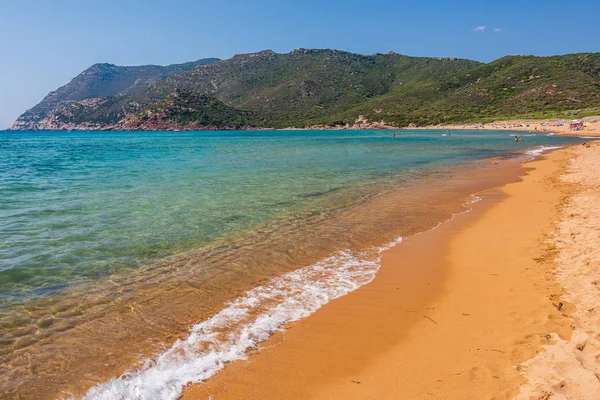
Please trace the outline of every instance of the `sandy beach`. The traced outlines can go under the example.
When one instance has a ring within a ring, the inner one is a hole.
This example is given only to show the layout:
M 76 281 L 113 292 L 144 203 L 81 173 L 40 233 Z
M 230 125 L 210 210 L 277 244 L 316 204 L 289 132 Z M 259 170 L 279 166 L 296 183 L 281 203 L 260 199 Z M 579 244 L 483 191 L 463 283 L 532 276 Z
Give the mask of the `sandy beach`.
M 292 130 L 402 130 L 495 130 L 520 131 L 533 134 L 538 133 L 542 133 L 547 134 L 551 133 L 568 136 L 581 136 L 600 137 L 600 116 L 587 117 L 583 118 L 584 126 L 582 130 L 574 130 L 570 129 L 569 120 L 564 118 L 544 119 L 521 119 L 501 120 L 485 123 L 481 122 L 446 124 L 418 126 L 411 124 L 408 126 L 398 127 L 394 125 L 388 124 L 383 121 L 370 121 L 360 114 L 353 124 L 331 126 L 325 125 L 311 125 L 298 128 L 299 127 L 276 129 L 281 131 Z
M 583 119 L 585 127 L 581 130 L 571 130 L 569 124 L 569 120 L 556 118 L 543 120 L 535 119 L 525 119 L 501 120 L 488 123 L 472 123 L 433 125 L 423 127 L 411 127 L 408 129 L 442 129 L 465 130 L 502 130 L 519 131 L 535 133 L 539 132 L 546 133 L 555 133 L 560 135 L 577 136 L 588 136 L 593 137 L 600 136 L 600 117 L 587 117 Z M 561 125 L 555 123 L 560 121 Z
M 347 296 L 332 301 L 310 317 L 286 326 L 285 330 L 276 334 L 244 361 L 231 364 L 207 382 L 187 387 L 183 399 L 238 399 L 242 398 L 291 399 L 418 399 L 425 398 L 458 399 L 472 398 L 485 399 L 600 399 L 600 258 L 598 228 L 600 195 L 597 191 L 600 173 L 600 146 L 587 144 L 553 152 L 524 166 L 529 170 L 523 181 L 480 193 L 481 200 L 472 209 L 430 231 L 407 238 L 399 245 L 384 253 L 381 269 L 373 282 Z

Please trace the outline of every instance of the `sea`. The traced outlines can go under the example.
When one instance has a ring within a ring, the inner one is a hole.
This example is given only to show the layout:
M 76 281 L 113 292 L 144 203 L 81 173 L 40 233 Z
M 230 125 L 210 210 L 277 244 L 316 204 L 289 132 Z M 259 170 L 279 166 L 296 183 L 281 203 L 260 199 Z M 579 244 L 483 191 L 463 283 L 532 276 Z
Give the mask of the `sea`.
M 245 131 L 152 132 L 7 132 L 0 135 L 0 398 L 177 399 L 186 383 L 204 381 L 230 362 L 245 358 L 275 331 L 316 311 L 323 305 L 374 280 L 382 251 L 401 243 L 402 238 L 429 229 L 470 207 L 481 191 L 514 180 L 525 172 L 520 164 L 548 150 L 584 142 L 576 137 L 496 131 L 403 130 Z M 514 142 L 515 133 L 523 137 L 522 142 Z

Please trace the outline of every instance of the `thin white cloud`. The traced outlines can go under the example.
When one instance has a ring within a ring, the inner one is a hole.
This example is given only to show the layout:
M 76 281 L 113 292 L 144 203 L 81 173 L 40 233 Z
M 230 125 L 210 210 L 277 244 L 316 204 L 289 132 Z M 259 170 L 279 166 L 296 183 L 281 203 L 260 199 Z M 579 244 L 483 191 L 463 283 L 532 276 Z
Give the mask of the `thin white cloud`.
M 476 31 L 474 32 L 483 31 L 485 30 L 487 25 L 481 25 L 483 26 L 478 26 L 472 30 Z
M 503 28 L 496 28 L 495 27 L 494 32 L 500 32 L 504 30 Z

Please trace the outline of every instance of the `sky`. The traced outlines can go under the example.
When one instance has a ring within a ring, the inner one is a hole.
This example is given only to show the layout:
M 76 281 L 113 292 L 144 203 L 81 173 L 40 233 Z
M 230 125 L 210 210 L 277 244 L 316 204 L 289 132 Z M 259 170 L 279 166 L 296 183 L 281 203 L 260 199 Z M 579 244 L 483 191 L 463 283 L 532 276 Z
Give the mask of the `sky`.
M 456 57 L 488 62 L 506 55 L 551 55 L 580 52 L 600 52 L 600 0 L 547 1 L 511 0 L 409 0 L 217 0 L 102 0 L 0 0 L 0 129 L 8 128 L 19 115 L 39 102 L 49 91 L 57 89 L 94 63 L 105 62 L 121 65 L 170 64 L 211 57 L 226 59 L 236 54 L 271 49 L 277 52 L 288 52 L 297 48 L 331 48 L 365 54 L 392 52 L 415 56 Z

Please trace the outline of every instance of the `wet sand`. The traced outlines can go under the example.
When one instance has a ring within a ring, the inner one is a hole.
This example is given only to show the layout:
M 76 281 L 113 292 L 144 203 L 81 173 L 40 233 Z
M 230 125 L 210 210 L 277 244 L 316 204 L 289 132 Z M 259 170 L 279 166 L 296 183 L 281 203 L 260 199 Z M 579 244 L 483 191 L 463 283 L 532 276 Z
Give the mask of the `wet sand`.
M 186 388 L 183 399 L 282 399 L 400 399 L 431 398 L 454 399 L 477 398 L 502 399 L 515 397 L 526 380 L 524 363 L 543 351 L 541 346 L 553 343 L 557 337 L 570 339 L 573 328 L 572 314 L 574 306 L 557 307 L 562 289 L 552 272 L 557 266 L 554 260 L 558 251 L 551 237 L 567 204 L 568 196 L 574 189 L 559 179 L 569 162 L 570 152 L 562 149 L 526 165 L 530 170 L 524 180 L 480 193 L 483 200 L 474 205 L 473 211 L 461 215 L 433 230 L 409 238 L 384 254 L 380 271 L 373 282 L 347 296 L 332 301 L 310 317 L 292 324 L 266 342 L 245 361 L 231 364 L 207 382 Z

